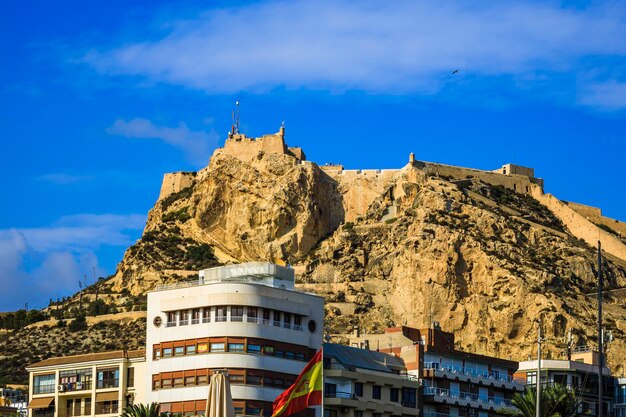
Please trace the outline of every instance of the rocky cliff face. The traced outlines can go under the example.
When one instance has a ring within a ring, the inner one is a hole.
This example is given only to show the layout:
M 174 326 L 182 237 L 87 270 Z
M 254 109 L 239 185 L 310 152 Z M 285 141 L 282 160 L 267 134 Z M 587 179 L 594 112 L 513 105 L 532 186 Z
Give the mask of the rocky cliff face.
M 565 331 L 572 329 L 580 344 L 594 344 L 595 298 L 586 296 L 595 288 L 595 255 L 593 249 L 570 233 L 551 211 L 533 198 L 477 180 L 449 181 L 431 174 L 412 164 L 391 173 L 372 173 L 353 178 L 329 175 L 317 166 L 288 155 L 259 152 L 255 160 L 243 161 L 218 149 L 207 168 L 196 173 L 191 186 L 159 200 L 150 212 L 143 238 L 127 251 L 112 281 L 114 287 L 139 294 L 159 284 L 195 275 L 198 269 L 229 262 L 260 260 L 293 264 L 301 287 L 326 295 L 328 324 L 337 339 L 345 338 L 355 325 L 373 333 L 391 325 L 425 326 L 434 319 L 447 331 L 454 331 L 463 349 L 522 360 L 530 356 L 536 336 L 535 318 L 543 316 L 549 354 L 556 358 L 562 353 Z M 606 325 L 617 338 L 609 350 L 610 361 L 626 352 L 626 314 L 620 299 L 612 299 L 606 307 Z M 607 256 L 605 273 L 608 287 L 626 286 L 626 260 Z

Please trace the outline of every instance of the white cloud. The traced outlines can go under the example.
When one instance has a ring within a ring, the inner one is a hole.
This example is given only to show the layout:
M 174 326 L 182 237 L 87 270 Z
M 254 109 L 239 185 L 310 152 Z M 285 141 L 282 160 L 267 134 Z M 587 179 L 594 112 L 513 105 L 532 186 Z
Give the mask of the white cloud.
M 145 223 L 145 216 L 137 214 L 124 215 L 106 214 L 101 215 L 87 214 L 64 216 L 48 227 L 0 230 L 0 287 L 11 291 L 0 291 L 0 311 L 21 308 L 27 301 L 32 307 L 45 305 L 48 299 L 71 294 L 77 290 L 77 283 L 86 273 L 92 279 L 92 268 L 96 268 L 97 273 L 101 275 L 106 273 L 98 266 L 97 250 L 104 246 L 118 246 L 125 247 L 133 243 L 131 235 L 142 229 Z
M 592 84 L 584 88 L 584 89 L 579 100 L 581 104 L 605 110 L 617 110 L 626 108 L 626 82 L 620 82 L 613 80 L 604 82 Z
M 45 174 L 37 178 L 41 181 L 48 182 L 59 185 L 63 185 L 72 184 L 85 181 L 93 180 L 93 176 L 87 175 L 75 175 L 63 173 L 53 173 L 49 174 Z
M 178 127 L 173 128 L 164 126 L 158 126 L 154 124 L 149 120 L 138 118 L 127 121 L 119 119 L 115 121 L 113 125 L 107 129 L 107 133 L 114 135 L 118 135 L 130 138 L 149 139 L 159 139 L 175 147 L 179 148 L 183 151 L 190 162 L 199 163 L 206 163 L 210 150 L 217 145 L 219 137 L 213 129 L 211 132 L 199 131 L 193 131 L 188 128 L 185 123 L 180 122 Z
M 343 1 L 283 1 L 254 3 L 245 6 L 209 10 L 192 19 L 168 22 L 162 38 L 154 40 L 132 40 L 112 49 L 94 49 L 82 59 L 103 73 L 141 76 L 153 82 L 166 82 L 215 93 L 230 93 L 242 91 L 264 92 L 277 87 L 344 90 L 355 89 L 373 92 L 435 92 L 449 77 L 450 71 L 461 68 L 461 75 L 484 76 L 516 75 L 539 72 L 567 73 L 575 70 L 583 59 L 590 56 L 623 56 L 626 52 L 626 9 L 615 3 L 581 9 L 562 9 L 557 2 L 495 2 L 479 6 L 471 2 L 364 1 Z

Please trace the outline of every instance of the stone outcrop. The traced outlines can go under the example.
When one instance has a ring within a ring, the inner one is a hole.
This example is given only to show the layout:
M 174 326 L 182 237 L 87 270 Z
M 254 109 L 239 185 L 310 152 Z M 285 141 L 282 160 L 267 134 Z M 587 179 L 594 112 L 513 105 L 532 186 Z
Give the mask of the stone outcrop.
M 533 321 L 542 315 L 550 340 L 546 352 L 556 358 L 562 353 L 564 332 L 572 328 L 579 344 L 594 344 L 595 299 L 586 295 L 595 289 L 595 255 L 588 239 L 580 240 L 578 228 L 561 211 L 569 207 L 543 194 L 537 179 L 412 161 L 401 169 L 389 171 L 345 171 L 335 166 L 319 167 L 277 141 L 274 135 L 262 143 L 246 137 L 255 147 L 240 156 L 241 142 L 215 152 L 207 168 L 184 178 L 190 185 L 162 195 L 150 212 L 143 238 L 128 250 L 111 282 L 116 289 L 138 294 L 160 284 L 195 276 L 198 269 L 224 263 L 260 260 L 288 264 L 295 267 L 300 287 L 327 296 L 327 320 L 336 340 L 342 340 L 356 325 L 369 332 L 381 331 L 385 326 L 406 324 L 421 328 L 437 320 L 445 330 L 457 333 L 463 349 L 524 360 L 532 351 L 537 329 Z M 611 360 L 625 352 L 626 312 L 620 299 L 608 298 L 605 322 L 616 338 L 609 352 Z M 626 257 L 616 243 L 606 261 L 606 281 L 609 288 L 626 287 Z

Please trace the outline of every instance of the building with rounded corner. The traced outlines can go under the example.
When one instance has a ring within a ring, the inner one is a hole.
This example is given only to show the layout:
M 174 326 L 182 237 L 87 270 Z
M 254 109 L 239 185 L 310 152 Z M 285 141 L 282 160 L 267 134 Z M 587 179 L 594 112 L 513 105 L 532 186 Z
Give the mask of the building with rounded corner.
M 323 297 L 295 290 L 293 269 L 267 263 L 255 262 L 214 268 L 200 271 L 198 279 L 158 288 L 148 293 L 146 364 L 146 401 L 161 403 L 161 411 L 193 415 L 205 412 L 208 380 L 213 370 L 228 370 L 236 414 L 271 416 L 273 399 L 293 383 L 307 362 L 311 359 L 322 344 L 324 305 Z

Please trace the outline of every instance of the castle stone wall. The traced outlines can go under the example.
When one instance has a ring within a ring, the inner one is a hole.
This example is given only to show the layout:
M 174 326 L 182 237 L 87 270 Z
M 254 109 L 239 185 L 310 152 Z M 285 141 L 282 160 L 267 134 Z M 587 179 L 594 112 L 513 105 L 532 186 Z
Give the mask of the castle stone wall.
M 504 174 L 497 172 L 480 170 L 414 160 L 413 166 L 422 170 L 428 175 L 435 175 L 443 178 L 457 180 L 478 179 L 490 184 L 499 185 L 517 192 L 523 194 L 531 195 L 532 185 L 537 185 L 543 190 L 543 180 L 522 175 L 512 174 Z
M 600 208 L 585 205 L 571 202 L 563 202 L 571 208 L 595 224 L 601 224 L 610 228 L 625 237 L 626 237 L 626 222 L 621 221 L 601 215 L 603 214 Z
M 536 186 L 532 188 L 532 196 L 551 210 L 564 224 L 574 236 L 585 241 L 588 244 L 593 247 L 597 246 L 598 239 L 601 243 L 604 251 L 622 259 L 626 259 L 626 245 L 618 238 L 612 234 L 600 228 L 567 204 L 550 194 L 544 194 L 540 187 Z
M 194 175 L 196 173 L 190 172 L 177 172 L 173 173 L 166 173 L 163 179 L 159 196 L 159 200 L 171 194 L 179 191 L 191 185 L 193 181 Z

